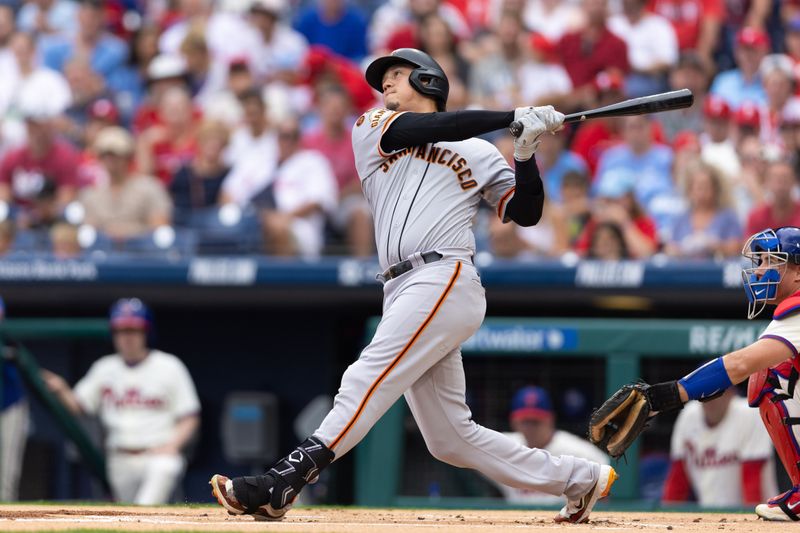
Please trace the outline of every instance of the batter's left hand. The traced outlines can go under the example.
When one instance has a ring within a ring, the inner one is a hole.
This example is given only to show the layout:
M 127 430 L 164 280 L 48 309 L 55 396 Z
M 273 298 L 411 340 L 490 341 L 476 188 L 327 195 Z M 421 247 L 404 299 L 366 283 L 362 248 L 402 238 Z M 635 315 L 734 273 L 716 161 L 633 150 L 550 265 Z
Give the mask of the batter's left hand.
M 553 133 L 563 128 L 563 123 L 566 116 L 554 109 L 553 106 L 546 106 L 534 107 L 531 112 L 537 116 L 545 125 L 547 131 Z
M 531 158 L 541 142 L 538 138 L 547 130 L 547 126 L 539 117 L 535 112 L 521 117 L 518 121 L 523 127 L 521 134 L 514 139 L 514 157 L 516 161 L 526 161 Z

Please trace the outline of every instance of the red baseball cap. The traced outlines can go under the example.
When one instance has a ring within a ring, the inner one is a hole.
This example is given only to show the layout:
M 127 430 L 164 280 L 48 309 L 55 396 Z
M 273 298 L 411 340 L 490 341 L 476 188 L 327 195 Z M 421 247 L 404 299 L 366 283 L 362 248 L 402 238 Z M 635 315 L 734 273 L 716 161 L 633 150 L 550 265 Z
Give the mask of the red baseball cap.
M 756 128 L 760 128 L 760 112 L 757 104 L 750 102 L 744 102 L 734 114 L 734 120 L 737 125 L 742 126 L 746 126 Z
M 731 109 L 727 102 L 721 97 L 714 95 L 708 95 L 705 99 L 703 105 L 703 110 L 704 114 L 707 118 L 730 119 L 731 115 Z
M 531 32 L 530 43 L 531 48 L 540 53 L 546 58 L 550 58 L 554 57 L 556 50 L 555 44 L 540 33 L 536 32 Z
M 534 386 L 529 386 L 518 390 L 512 398 L 510 414 L 511 420 L 527 420 L 534 419 L 538 420 L 551 419 L 554 417 L 552 402 L 549 395 L 544 389 Z
M 686 149 L 692 148 L 693 149 L 699 149 L 700 143 L 697 135 L 695 132 L 688 130 L 683 130 L 675 135 L 673 142 L 673 150 L 676 152 Z
M 749 27 L 744 27 L 738 32 L 736 40 L 737 44 L 741 46 L 746 46 L 760 48 L 769 48 L 770 44 L 768 35 L 760 29 Z
M 117 108 L 111 100 L 107 98 L 100 98 L 92 103 L 89 107 L 88 114 L 90 119 L 103 120 L 113 123 L 117 123 L 119 119 L 119 112 Z
M 624 85 L 624 80 L 621 74 L 616 71 L 601 71 L 594 77 L 593 84 L 597 92 L 616 91 L 622 92 Z

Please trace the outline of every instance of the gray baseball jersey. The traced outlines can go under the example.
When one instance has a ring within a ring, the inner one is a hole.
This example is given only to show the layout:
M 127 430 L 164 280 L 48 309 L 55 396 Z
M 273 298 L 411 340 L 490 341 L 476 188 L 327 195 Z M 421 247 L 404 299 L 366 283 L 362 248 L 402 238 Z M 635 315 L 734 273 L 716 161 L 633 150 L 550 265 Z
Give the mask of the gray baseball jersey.
M 314 434 L 340 458 L 353 448 L 396 400 L 404 396 L 432 455 L 455 466 L 475 468 L 488 477 L 509 486 L 557 495 L 566 494 L 571 501 L 583 496 L 599 478 L 600 465 L 583 459 L 567 456 L 556 457 L 543 450 L 528 448 L 504 435 L 476 424 L 465 401 L 466 386 L 460 347 L 480 326 L 486 310 L 485 294 L 478 273 L 469 258 L 475 252 L 471 224 L 481 197 L 496 207 L 499 216 L 505 217 L 505 207 L 514 190 L 515 175 L 493 145 L 477 139 L 454 142 L 439 142 L 386 154 L 380 149 L 381 136 L 401 113 L 375 108 L 359 118 L 353 130 L 353 143 L 357 168 L 374 217 L 381 264 L 385 267 L 416 254 L 434 250 L 444 255 L 441 260 L 425 264 L 415 263 L 415 268 L 384 283 L 383 315 L 372 340 L 344 374 L 333 408 Z
M 501 217 L 514 188 L 514 173 L 493 144 L 475 138 L 457 142 L 440 142 L 404 149 L 388 154 L 381 149 L 380 142 L 383 134 L 395 119 L 404 113 L 374 108 L 361 116 L 354 125 L 352 137 L 356 165 L 364 193 L 374 216 L 376 243 L 382 268 L 405 259 L 413 253 L 449 249 L 462 251 L 467 257 L 475 253 L 475 243 L 471 225 L 481 198 L 486 199 L 498 212 Z

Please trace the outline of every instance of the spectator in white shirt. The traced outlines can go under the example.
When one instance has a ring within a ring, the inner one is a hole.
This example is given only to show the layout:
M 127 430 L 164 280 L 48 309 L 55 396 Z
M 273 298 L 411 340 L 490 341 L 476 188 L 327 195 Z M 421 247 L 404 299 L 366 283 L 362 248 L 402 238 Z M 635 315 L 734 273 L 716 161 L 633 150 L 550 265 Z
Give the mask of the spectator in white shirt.
M 253 63 L 256 75 L 266 82 L 287 77 L 299 68 L 308 50 L 308 44 L 304 36 L 283 22 L 281 18 L 286 12 L 288 8 L 285 0 L 251 0 L 249 10 L 248 24 L 254 29 L 258 36 L 259 45 L 257 49 Z
M 274 255 L 313 258 L 319 256 L 323 249 L 326 215 L 332 212 L 335 207 L 338 194 L 336 181 L 332 170 L 326 158 L 317 151 L 301 149 L 301 132 L 297 119 L 287 119 L 276 127 L 278 142 L 278 165 L 266 188 L 253 199 L 253 203 L 259 208 L 266 241 L 267 252 Z
M 647 0 L 622 0 L 623 12 L 610 17 L 608 23 L 609 29 L 627 43 L 628 58 L 632 71 L 628 76 L 626 82 L 626 92 L 628 96 L 634 97 L 664 92 L 667 88 L 667 74 L 670 68 L 676 64 L 678 59 L 678 42 L 674 28 L 666 18 L 646 11 Z
M 246 57 L 252 60 L 259 43 L 257 35 L 241 16 L 233 13 L 215 9 L 213 0 L 181 0 L 177 3 L 184 19 L 168 28 L 162 35 L 159 41 L 159 48 L 163 53 L 172 54 L 178 54 L 183 40 L 191 28 L 203 28 L 208 48 L 211 54 L 212 62 L 226 66 L 233 58 Z
M 577 30 L 585 23 L 585 17 L 578 3 L 564 0 L 527 0 L 523 9 L 523 21 L 527 29 L 540 33 L 553 42 L 557 42 L 565 33 Z M 498 4 L 504 4 L 501 0 Z
M 243 125 L 236 129 L 232 134 L 226 160 L 233 166 L 222 185 L 222 203 L 234 203 L 242 207 L 248 205 L 253 197 L 267 185 L 274 172 L 278 155 L 277 140 L 266 113 L 266 105 L 259 89 L 253 88 L 240 96 L 244 117 Z

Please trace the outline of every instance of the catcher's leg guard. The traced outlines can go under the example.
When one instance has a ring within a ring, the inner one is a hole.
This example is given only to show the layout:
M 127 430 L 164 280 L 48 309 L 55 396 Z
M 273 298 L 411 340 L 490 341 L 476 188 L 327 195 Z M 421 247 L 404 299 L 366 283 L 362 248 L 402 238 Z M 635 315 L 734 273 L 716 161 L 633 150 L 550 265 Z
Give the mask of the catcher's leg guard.
M 309 437 L 287 456 L 276 463 L 265 475 L 234 478 L 232 482 L 233 494 L 235 498 L 244 508 L 246 513 L 251 514 L 265 512 L 269 518 L 279 518 L 283 516 L 296 496 L 305 485 L 317 481 L 320 472 L 332 462 L 335 454 L 314 437 Z
M 800 485 L 800 427 L 800 403 L 793 397 L 799 373 L 788 360 L 771 369 L 763 370 L 750 376 L 748 384 L 748 400 L 751 407 L 758 407 L 763 421 L 786 471 L 794 485 Z

